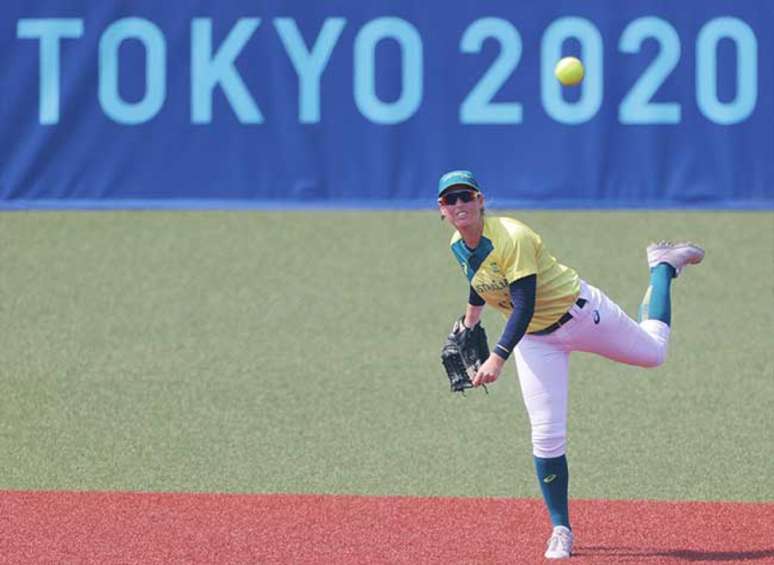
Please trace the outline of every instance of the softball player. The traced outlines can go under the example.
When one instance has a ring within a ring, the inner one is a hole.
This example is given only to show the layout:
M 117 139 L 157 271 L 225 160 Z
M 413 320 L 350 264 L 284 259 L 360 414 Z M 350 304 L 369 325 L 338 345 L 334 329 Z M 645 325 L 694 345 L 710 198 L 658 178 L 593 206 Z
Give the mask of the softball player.
M 619 362 L 645 367 L 657 367 L 665 361 L 670 334 L 670 284 L 686 265 L 701 263 L 705 251 L 694 244 L 661 242 L 650 245 L 646 251 L 650 273 L 650 283 L 640 310 L 641 321 L 637 323 L 600 290 L 582 280 L 574 270 L 559 263 L 545 248 L 540 236 L 523 223 L 510 218 L 484 215 L 484 197 L 474 176 L 468 171 L 451 171 L 440 178 L 438 190 L 438 202 L 441 215 L 457 229 L 451 240 L 451 250 L 470 283 L 469 298 L 464 319 L 467 328 L 478 324 L 485 303 L 501 311 L 508 318 L 503 333 L 473 380 L 475 386 L 493 382 L 500 376 L 504 362 L 514 353 L 522 395 L 530 420 L 534 460 L 539 484 L 553 527 L 544 557 L 554 559 L 570 557 L 574 540 L 568 513 L 568 468 L 565 454 L 567 416 L 568 362 L 570 351 L 581 351 L 595 353 Z

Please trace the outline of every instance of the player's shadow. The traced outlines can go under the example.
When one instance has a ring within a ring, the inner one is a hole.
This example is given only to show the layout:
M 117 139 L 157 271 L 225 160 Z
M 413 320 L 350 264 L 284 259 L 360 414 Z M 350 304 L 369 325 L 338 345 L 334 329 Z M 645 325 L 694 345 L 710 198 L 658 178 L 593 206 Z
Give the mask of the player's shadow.
M 573 554 L 578 556 L 599 557 L 608 557 L 618 562 L 629 561 L 636 561 L 651 557 L 655 558 L 668 557 L 689 561 L 753 561 L 774 558 L 774 548 L 748 551 L 711 551 L 680 549 L 657 549 L 630 547 L 591 546 L 577 546 Z

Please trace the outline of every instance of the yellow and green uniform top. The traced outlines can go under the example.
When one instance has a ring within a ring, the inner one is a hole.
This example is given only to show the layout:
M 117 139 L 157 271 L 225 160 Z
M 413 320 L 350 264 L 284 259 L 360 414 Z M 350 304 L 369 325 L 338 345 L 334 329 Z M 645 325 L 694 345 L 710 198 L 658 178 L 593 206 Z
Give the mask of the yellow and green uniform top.
M 580 292 L 580 279 L 575 270 L 559 263 L 544 247 L 541 237 L 526 225 L 516 220 L 505 217 L 484 216 L 483 234 L 477 247 L 472 250 L 466 246 L 459 232 L 455 232 L 451 240 L 451 249 L 472 287 L 486 303 L 502 312 L 508 318 L 513 310 L 509 288 L 510 283 L 533 274 L 537 276 L 536 300 L 534 314 L 527 329 L 528 332 L 540 331 L 555 322 L 572 307 Z

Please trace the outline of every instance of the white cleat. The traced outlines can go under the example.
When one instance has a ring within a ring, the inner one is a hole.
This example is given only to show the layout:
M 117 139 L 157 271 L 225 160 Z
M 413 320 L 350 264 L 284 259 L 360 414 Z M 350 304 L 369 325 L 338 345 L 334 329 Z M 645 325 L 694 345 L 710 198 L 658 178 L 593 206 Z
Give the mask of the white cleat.
M 556 526 L 553 530 L 552 534 L 548 541 L 548 546 L 544 556 L 548 559 L 566 559 L 571 556 L 574 536 L 571 530 L 564 526 Z
M 650 269 L 661 263 L 666 263 L 672 266 L 675 270 L 675 276 L 679 275 L 683 267 L 688 264 L 698 264 L 703 260 L 705 253 L 704 249 L 699 246 L 689 242 L 672 243 L 668 241 L 662 241 L 649 245 L 646 250 L 648 263 Z

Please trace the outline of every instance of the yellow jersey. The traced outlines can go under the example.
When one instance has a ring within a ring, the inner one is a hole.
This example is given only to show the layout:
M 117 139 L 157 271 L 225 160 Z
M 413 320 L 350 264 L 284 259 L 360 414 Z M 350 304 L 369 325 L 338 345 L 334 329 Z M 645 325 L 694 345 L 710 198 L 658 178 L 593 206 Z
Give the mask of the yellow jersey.
M 559 263 L 544 247 L 541 237 L 526 225 L 511 218 L 485 215 L 483 234 L 478 246 L 472 250 L 467 247 L 458 231 L 451 238 L 451 250 L 467 277 L 471 287 L 490 305 L 509 317 L 513 310 L 511 302 L 509 286 L 514 281 L 533 274 L 537 275 L 536 301 L 534 314 L 526 331 L 532 332 L 544 329 L 555 322 L 572 307 L 580 292 L 580 279 L 575 270 Z

